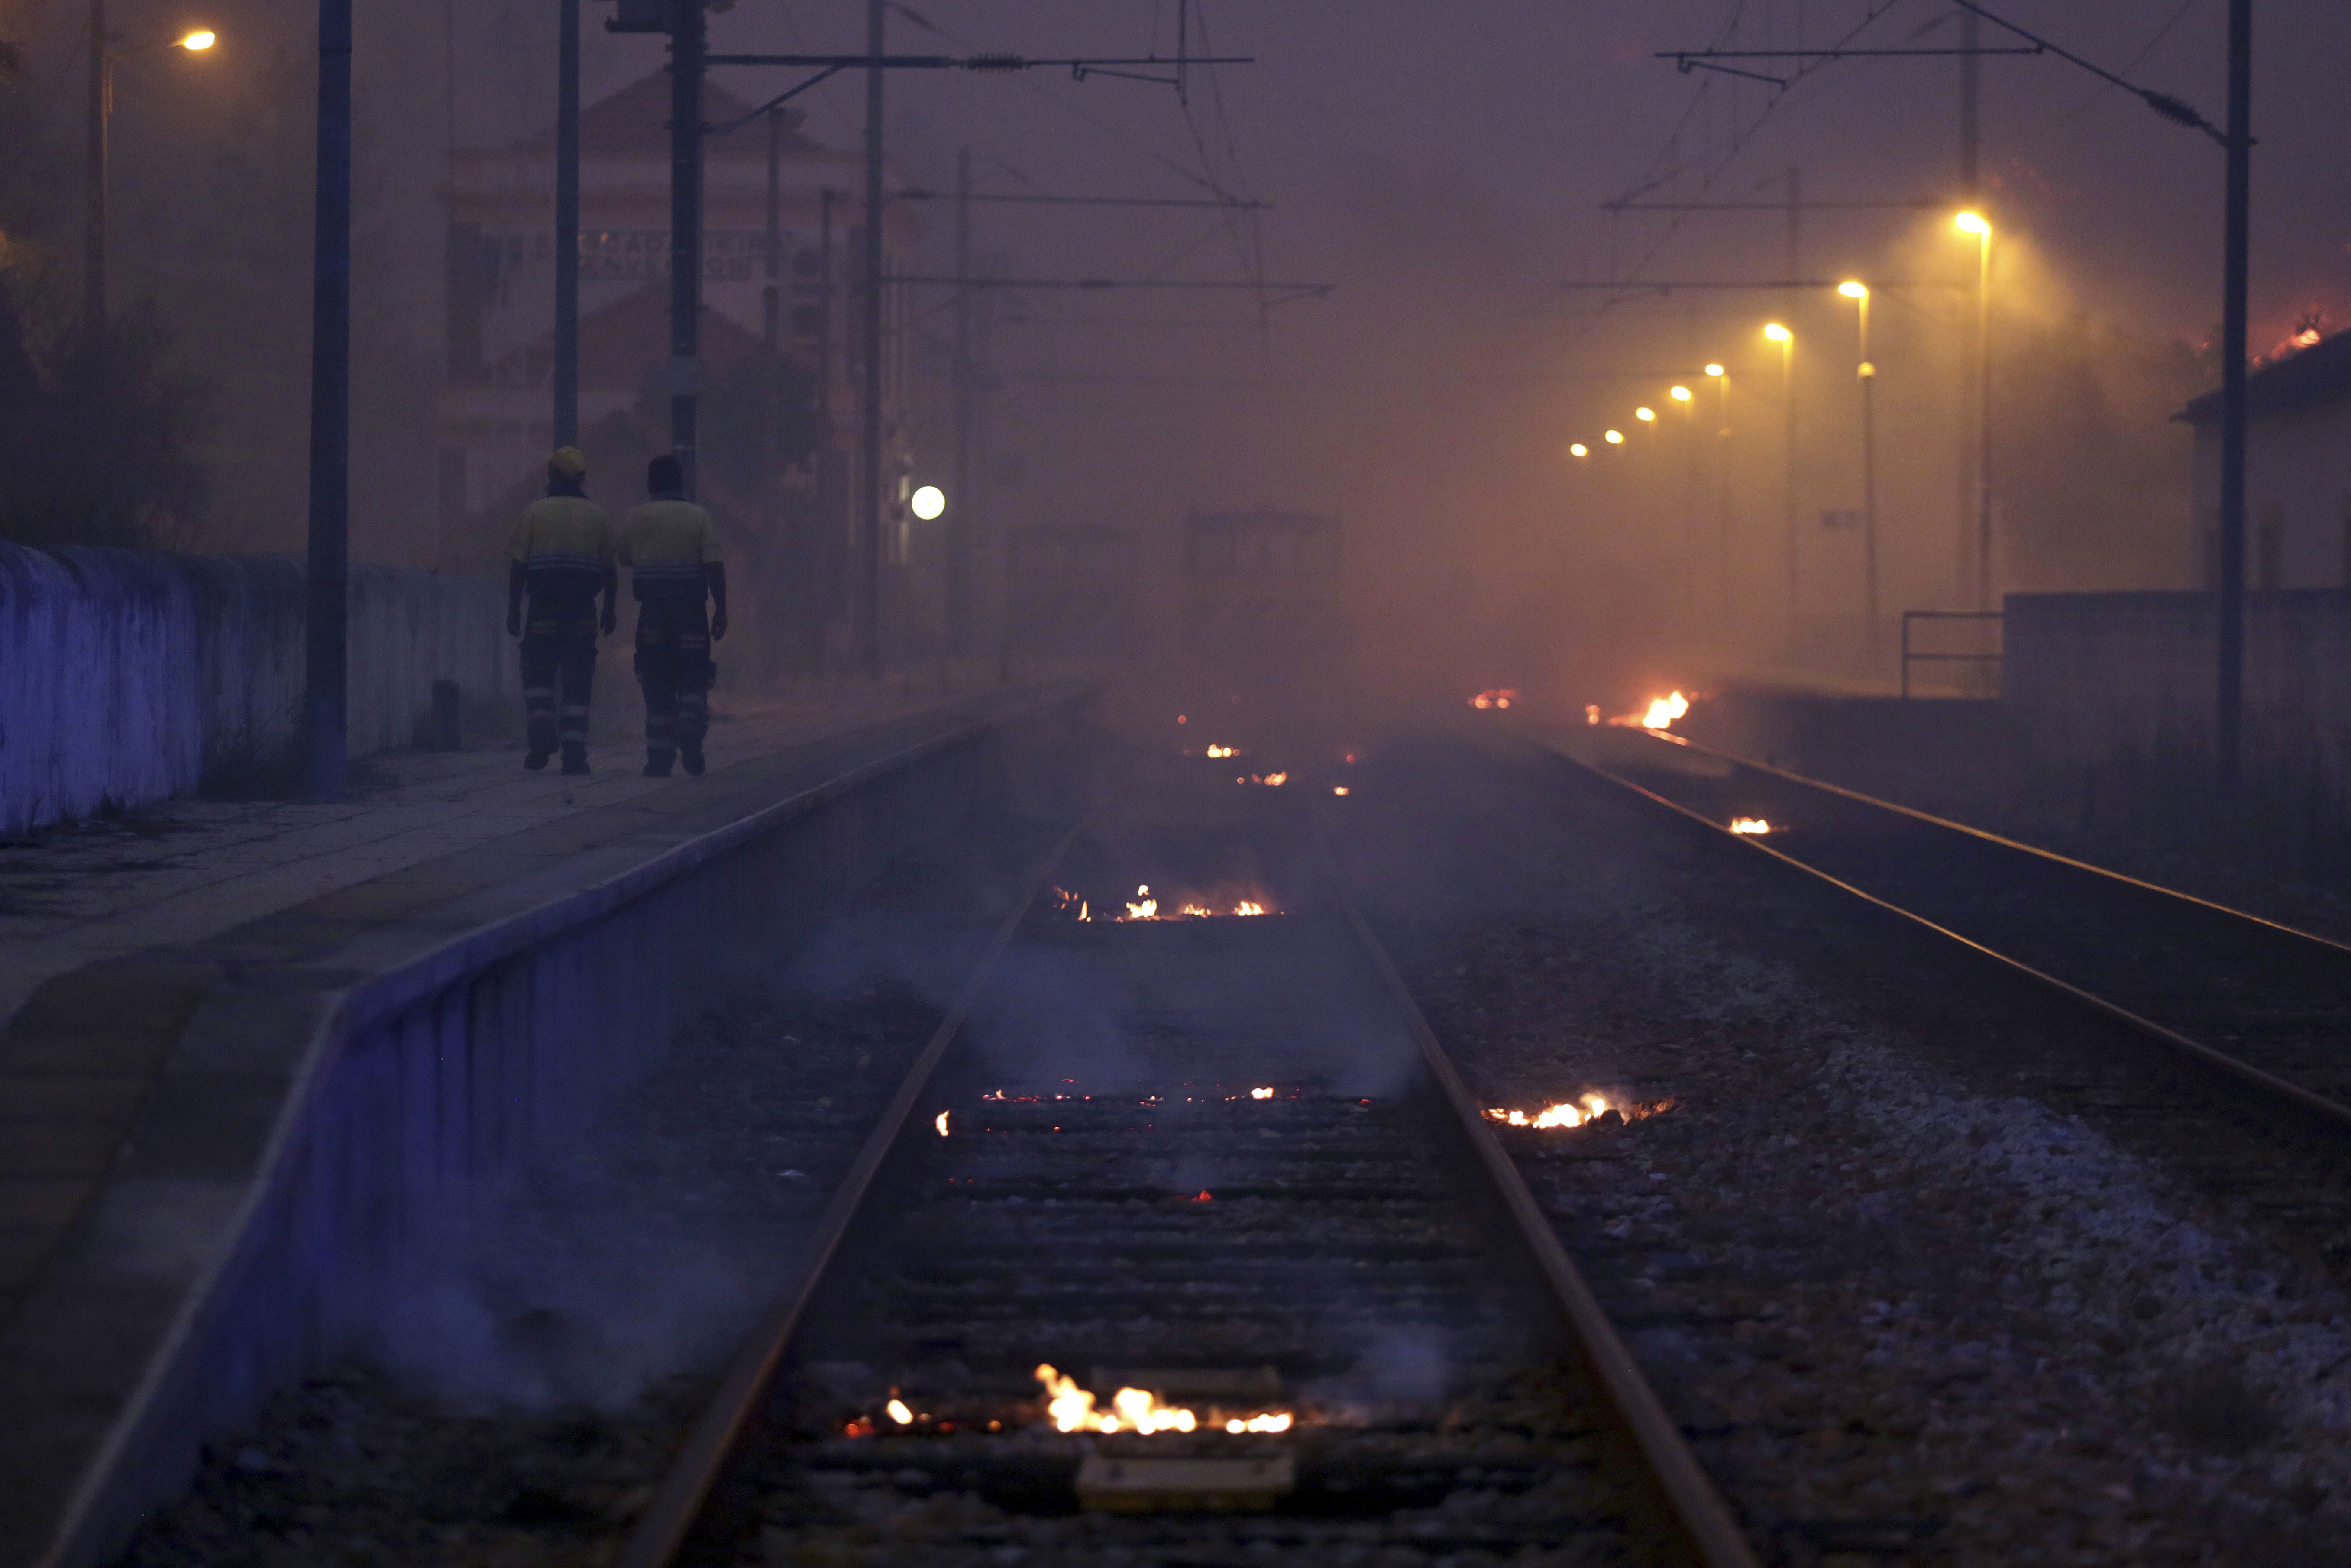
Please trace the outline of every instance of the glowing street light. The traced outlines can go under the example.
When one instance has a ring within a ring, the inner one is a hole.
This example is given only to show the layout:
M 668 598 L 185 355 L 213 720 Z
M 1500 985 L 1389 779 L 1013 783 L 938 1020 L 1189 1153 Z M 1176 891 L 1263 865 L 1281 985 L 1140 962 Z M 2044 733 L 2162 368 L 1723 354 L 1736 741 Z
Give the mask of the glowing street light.
M 1991 231 L 1991 225 L 1980 215 L 1971 211 L 1962 211 L 1955 216 L 1955 226 L 1961 232 L 1988 238 Z
M 1727 375 L 1726 368 L 1719 363 L 1709 362 L 1705 368 L 1705 373 L 1711 378 L 1721 379 Z
M 1579 459 L 1587 457 L 1589 454 L 1589 449 L 1583 443 L 1572 443 L 1569 449 L 1572 455 Z
M 176 41 L 173 47 L 191 52 L 201 52 L 214 47 L 217 41 L 215 33 L 207 29 L 196 29 L 189 32 Z
M 1846 280 L 1838 284 L 1837 292 L 1844 298 L 1858 300 L 1866 299 L 1869 292 L 1866 286 L 1857 281 Z
M 1606 431 L 1604 434 L 1604 441 L 1613 445 L 1623 445 L 1626 438 L 1621 431 L 1613 428 Z
M 1785 326 L 1776 322 L 1766 324 L 1762 330 L 1765 337 L 1773 341 L 1786 345 L 1792 343 L 1792 333 Z
M 1642 406 L 1635 409 L 1635 415 L 1638 420 L 1644 423 L 1654 423 L 1656 418 L 1655 411 L 1649 407 Z
M 1691 401 L 1693 394 L 1688 387 L 1677 384 L 1669 388 L 1669 395 L 1676 402 L 1687 402 Z
M 909 498 L 909 507 L 914 517 L 924 521 L 934 521 L 942 516 L 946 508 L 946 501 L 943 491 L 937 486 L 925 485 L 915 489 Z

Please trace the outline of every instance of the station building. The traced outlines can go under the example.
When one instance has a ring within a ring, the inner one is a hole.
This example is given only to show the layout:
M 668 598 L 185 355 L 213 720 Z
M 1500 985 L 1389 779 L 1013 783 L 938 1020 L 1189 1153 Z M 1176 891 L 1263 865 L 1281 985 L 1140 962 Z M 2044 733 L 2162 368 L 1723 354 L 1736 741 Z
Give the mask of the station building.
M 844 656 L 857 427 L 857 279 L 862 254 L 862 156 L 815 142 L 794 110 L 764 114 L 714 83 L 705 86 L 705 123 L 733 129 L 705 141 L 699 494 L 719 519 L 751 636 L 768 673 L 837 665 Z M 432 559 L 445 570 L 494 568 L 513 517 L 540 489 L 552 435 L 555 140 L 551 126 L 515 147 L 454 153 L 447 193 L 446 371 L 435 409 L 438 504 Z M 580 429 L 591 468 L 590 496 L 618 509 L 641 499 L 644 459 L 668 448 L 667 402 L 674 381 L 668 312 L 670 180 L 667 74 L 655 71 L 583 110 L 580 129 Z M 884 474 L 893 498 L 910 465 L 912 422 L 903 288 L 884 290 Z M 904 577 L 926 549 L 902 505 L 884 517 L 886 570 Z M 900 273 L 920 234 L 906 208 L 893 204 L 884 230 L 884 276 Z
M 2247 506 L 2247 585 L 2251 590 L 2351 589 L 2351 332 L 2340 332 L 2254 371 L 2248 379 Z M 2190 402 L 2177 417 L 2194 428 L 2193 507 L 2205 587 L 2217 585 L 2221 398 L 2216 391 Z

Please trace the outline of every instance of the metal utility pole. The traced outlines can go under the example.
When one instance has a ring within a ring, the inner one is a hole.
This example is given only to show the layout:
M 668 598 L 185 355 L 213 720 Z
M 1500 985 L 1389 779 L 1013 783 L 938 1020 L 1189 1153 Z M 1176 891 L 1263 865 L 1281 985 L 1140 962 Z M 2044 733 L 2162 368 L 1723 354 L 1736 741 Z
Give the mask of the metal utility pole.
M 885 0 L 867 0 L 867 34 L 864 220 L 861 304 L 862 343 L 860 524 L 855 543 L 857 662 L 867 674 L 879 674 L 882 666 L 883 376 L 883 300 L 884 197 L 883 179 Z
M 552 378 L 552 445 L 558 448 L 577 445 L 579 412 L 580 77 L 580 0 L 559 0 L 559 96 L 556 142 L 555 238 L 555 326 Z
M 1873 654 L 1878 643 L 1879 625 L 1877 496 L 1875 455 L 1874 390 L 1876 371 L 1869 352 L 1869 291 L 1865 288 L 1857 296 L 1860 361 L 1857 369 L 1861 395 L 1863 474 L 1865 640 Z
M 337 800 L 345 792 L 347 769 L 349 372 L 351 195 L 351 0 L 319 0 L 311 402 L 306 585 L 306 677 L 304 716 L 307 795 L 313 800 Z
M 973 463 L 976 389 L 973 352 L 973 294 L 967 284 L 956 289 L 951 379 L 954 400 L 953 489 L 946 515 L 947 573 L 946 598 L 947 647 L 952 653 L 968 651 L 972 604 Z M 956 213 L 956 274 L 967 280 L 972 272 L 971 156 L 967 147 L 958 152 Z
M 702 115 L 705 21 L 703 0 L 671 0 L 674 7 L 671 30 L 671 121 L 672 200 L 670 249 L 671 278 L 671 417 L 673 451 L 682 464 L 685 495 L 690 500 L 697 494 L 698 346 L 702 281 L 704 131 Z
M 770 356 L 781 352 L 781 290 L 780 171 L 783 129 L 783 110 L 771 108 L 767 114 L 767 156 L 764 229 L 763 345 Z
M 88 45 L 89 59 L 86 166 L 86 218 L 84 311 L 85 323 L 94 329 L 107 319 L 107 217 L 109 171 L 109 125 L 111 103 L 111 50 L 103 0 L 89 0 Z
M 2245 637 L 2244 568 L 2251 120 L 2252 0 L 2230 0 L 2227 25 L 2226 188 L 2224 204 L 2224 314 L 2221 349 L 2223 364 L 2219 549 L 2216 745 L 2220 788 L 2233 792 L 2241 784 Z

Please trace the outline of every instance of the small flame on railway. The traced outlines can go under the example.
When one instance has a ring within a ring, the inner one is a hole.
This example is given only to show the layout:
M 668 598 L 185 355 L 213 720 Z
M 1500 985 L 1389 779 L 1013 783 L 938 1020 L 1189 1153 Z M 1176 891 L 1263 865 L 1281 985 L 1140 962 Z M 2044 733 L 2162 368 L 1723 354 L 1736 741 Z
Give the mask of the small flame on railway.
M 1206 749 L 1206 755 L 1211 758 L 1228 758 L 1240 755 L 1238 748 L 1231 745 L 1210 744 Z
M 1733 820 L 1729 825 L 1729 831 L 1736 835 L 1762 835 L 1772 831 L 1771 826 L 1766 819 L 1752 817 L 1740 817 Z
M 1601 1094 L 1586 1094 L 1578 1102 L 1554 1103 L 1533 1112 L 1503 1108 L 1487 1108 L 1483 1113 L 1488 1120 L 1511 1126 L 1537 1129 L 1575 1128 L 1596 1121 L 1612 1111 L 1625 1123 L 1642 1120 L 1673 1110 L 1677 1103 L 1670 1098 L 1655 1102 L 1638 1102 L 1612 1106 Z
M 1255 1087 L 1250 1090 L 1250 1098 L 1254 1100 L 1270 1100 L 1274 1097 L 1275 1090 L 1271 1087 Z
M 1332 792 L 1334 796 L 1343 798 L 1350 795 L 1350 787 L 1343 786 L 1333 786 Z
M 1109 1411 L 1096 1409 L 1097 1396 L 1047 1363 L 1039 1364 L 1034 1375 L 1046 1389 L 1048 1416 L 1058 1432 L 1134 1433 L 1147 1435 L 1168 1431 L 1191 1433 L 1204 1424 L 1192 1409 L 1164 1405 L 1150 1391 L 1123 1386 L 1113 1397 Z M 1290 1428 L 1294 1419 L 1290 1412 L 1264 1412 L 1243 1416 L 1228 1416 L 1222 1427 L 1229 1434 L 1283 1432 Z
M 1508 710 L 1518 697 L 1518 690 L 1510 688 L 1489 688 L 1476 695 L 1468 700 L 1470 706 L 1479 710 Z
M 1689 708 L 1689 698 L 1678 689 L 1667 695 L 1651 699 L 1642 712 L 1619 716 L 1607 720 L 1608 725 L 1623 727 L 1635 727 L 1660 732 L 1670 730 L 1671 724 L 1685 716 Z M 1587 717 L 1593 710 L 1587 708 Z
M 949 1136 L 949 1112 L 942 1111 L 935 1119 L 935 1126 L 939 1135 L 943 1137 Z
M 1223 895 L 1186 895 L 1174 901 L 1172 911 L 1162 914 L 1162 899 L 1152 894 L 1149 884 L 1140 884 L 1135 898 L 1126 903 L 1126 914 L 1117 918 L 1121 922 L 1215 918 L 1220 915 L 1219 904 L 1225 902 Z M 1227 914 L 1237 917 L 1263 915 L 1272 911 L 1261 894 L 1232 896 Z
M 1052 913 L 1071 916 L 1081 922 L 1091 922 L 1092 917 L 1087 899 L 1057 886 L 1052 889 L 1053 901 Z
M 885 1406 L 886 1413 L 893 1421 L 901 1426 L 911 1425 L 914 1419 L 914 1412 L 900 1399 L 893 1397 Z
M 1289 775 L 1285 770 L 1268 774 L 1236 777 L 1237 784 L 1248 786 L 1281 787 L 1287 783 Z

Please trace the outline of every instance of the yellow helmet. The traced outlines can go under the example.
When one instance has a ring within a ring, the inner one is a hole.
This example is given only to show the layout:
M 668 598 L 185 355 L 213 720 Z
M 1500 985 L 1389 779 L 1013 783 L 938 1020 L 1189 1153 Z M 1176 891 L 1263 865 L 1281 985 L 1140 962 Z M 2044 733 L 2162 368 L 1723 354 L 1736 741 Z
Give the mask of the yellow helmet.
M 575 481 L 582 479 L 587 476 L 588 466 L 584 454 L 576 446 L 565 446 L 554 452 L 549 460 L 549 468 Z

